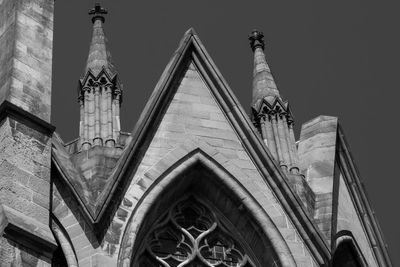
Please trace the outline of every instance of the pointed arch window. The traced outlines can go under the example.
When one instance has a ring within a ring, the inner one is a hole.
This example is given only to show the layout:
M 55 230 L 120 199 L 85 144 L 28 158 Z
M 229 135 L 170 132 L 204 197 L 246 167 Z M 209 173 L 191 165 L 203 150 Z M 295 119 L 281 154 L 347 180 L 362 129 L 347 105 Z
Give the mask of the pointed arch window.
M 255 266 L 246 252 L 243 246 L 237 239 L 232 231 L 227 227 L 222 218 L 215 213 L 209 206 L 192 196 L 177 201 L 157 222 L 156 222 L 147 235 L 139 260 L 139 266 L 163 266 L 167 267 L 188 266 L 248 267 Z
M 158 181 L 157 186 L 153 187 L 141 200 L 131 217 L 122 240 L 118 261 L 121 266 L 141 267 L 146 266 L 180 267 L 187 266 L 193 267 L 204 266 L 231 267 L 235 266 L 248 267 L 290 267 L 296 265 L 293 257 L 282 236 L 269 217 L 260 208 L 256 202 L 233 177 L 208 157 L 204 156 L 201 151 L 194 151 L 171 172 Z

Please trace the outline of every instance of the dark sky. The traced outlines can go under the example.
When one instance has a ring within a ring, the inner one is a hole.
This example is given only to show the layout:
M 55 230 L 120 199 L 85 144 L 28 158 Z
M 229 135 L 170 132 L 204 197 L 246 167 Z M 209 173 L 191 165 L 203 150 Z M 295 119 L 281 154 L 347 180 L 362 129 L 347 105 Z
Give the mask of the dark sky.
M 252 54 L 246 37 L 254 27 L 264 32 L 267 44 L 266 49 L 267 58 L 279 89 L 284 98 L 290 101 L 297 125 L 297 135 L 301 124 L 319 115 L 338 116 L 343 127 L 372 204 L 384 233 L 394 265 L 400 265 L 400 205 L 399 176 L 397 171 L 400 129 L 397 116 L 398 112 L 400 43 L 398 7 L 379 1 L 254 1 L 210 0 L 136 1 L 111 0 L 102 2 L 109 12 L 105 26 L 111 53 L 124 87 L 124 99 L 121 116 L 123 130 L 130 132 L 161 74 L 184 33 L 189 27 L 194 27 L 212 58 L 243 106 L 248 111 L 251 96 Z M 94 1 L 71 0 L 56 2 L 55 17 L 52 122 L 66 142 L 77 137 L 79 120 L 77 97 L 77 81 L 83 74 L 91 37 L 91 22 L 87 12 L 93 5 Z

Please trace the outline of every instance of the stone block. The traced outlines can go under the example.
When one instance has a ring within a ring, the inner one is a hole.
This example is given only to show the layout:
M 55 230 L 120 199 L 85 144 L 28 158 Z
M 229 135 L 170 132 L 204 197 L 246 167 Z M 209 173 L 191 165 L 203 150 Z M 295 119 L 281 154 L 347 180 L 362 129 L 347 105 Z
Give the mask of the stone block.
M 79 236 L 84 233 L 84 231 L 80 223 L 76 223 L 70 226 L 66 227 L 66 229 L 68 233 L 70 238 L 73 239 Z
M 287 243 L 293 255 L 298 256 L 304 256 L 304 252 L 303 245 L 302 243 L 288 241 L 285 243 Z
M 69 227 L 75 224 L 78 224 L 78 222 L 74 215 L 72 213 L 67 216 L 63 218 L 61 222 L 64 227 Z
M 5 99 L 38 117 L 46 121 L 50 120 L 51 81 L 52 63 L 53 15 L 54 1 L 38 0 L 29 0 L 21 1 L 5 0 L 0 3 L 2 12 L 0 20 L 0 49 L 2 53 L 0 60 L 1 66 L 12 66 L 0 71 L 0 101 L 6 100 Z
M 48 224 L 39 221 L 28 215 L 28 216 L 12 208 L 5 206 L 0 205 L 0 236 L 4 231 L 8 237 L 16 242 L 25 246 L 35 251 L 41 255 L 46 255 L 48 258 L 55 249 L 57 245 Z

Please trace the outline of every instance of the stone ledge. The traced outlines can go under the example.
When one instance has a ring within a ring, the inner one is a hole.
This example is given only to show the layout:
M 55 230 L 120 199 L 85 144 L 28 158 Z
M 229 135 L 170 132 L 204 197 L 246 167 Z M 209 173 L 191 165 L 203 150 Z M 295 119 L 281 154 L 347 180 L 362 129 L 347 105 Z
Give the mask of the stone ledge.
M 0 104 L 0 121 L 7 117 L 11 117 L 20 122 L 48 136 L 51 136 L 55 130 L 55 126 L 54 126 L 38 117 L 16 105 L 6 100 Z
M 40 254 L 44 255 L 49 258 L 52 258 L 52 252 L 56 249 L 57 245 L 49 226 L 43 224 L 11 208 L 0 204 L 0 234 L 22 245 L 31 249 Z

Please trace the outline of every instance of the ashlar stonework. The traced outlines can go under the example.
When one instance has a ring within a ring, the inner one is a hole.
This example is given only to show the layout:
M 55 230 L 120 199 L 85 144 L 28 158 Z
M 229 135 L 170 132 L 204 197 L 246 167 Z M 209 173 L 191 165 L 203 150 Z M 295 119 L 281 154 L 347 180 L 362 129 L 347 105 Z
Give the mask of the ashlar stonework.
M 65 143 L 50 124 L 52 42 L 54 1 L 50 0 L 2 0 L 0 4 L 0 63 L 3 67 L 0 72 L 0 266 L 97 266 L 240 266 L 244 267 L 379 266 L 392 266 L 379 226 L 366 196 L 339 121 L 336 117 L 320 116 L 303 124 L 298 142 L 293 130 L 294 121 L 289 102 L 281 97 L 264 54 L 265 46 L 262 32 L 254 30 L 249 36 L 254 61 L 251 112 L 250 118 L 241 106 L 204 47 L 195 31 L 191 28 L 185 33 L 131 133 L 121 132 L 119 113 L 123 95 L 123 88 L 112 60 L 103 28 L 107 11 L 97 3 L 90 13 L 93 24 L 93 34 L 85 70 L 79 80 L 78 92 L 80 123 L 78 138 Z

